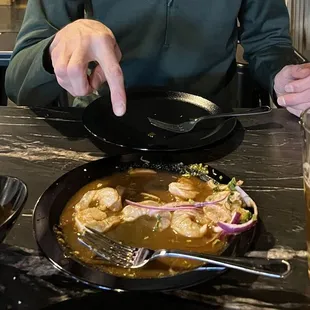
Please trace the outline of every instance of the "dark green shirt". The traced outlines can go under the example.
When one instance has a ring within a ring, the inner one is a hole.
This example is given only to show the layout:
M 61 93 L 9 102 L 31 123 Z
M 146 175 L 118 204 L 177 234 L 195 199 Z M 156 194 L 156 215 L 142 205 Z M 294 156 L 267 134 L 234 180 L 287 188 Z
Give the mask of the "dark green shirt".
M 238 35 L 237 19 L 240 23 L 240 39 L 245 52 L 244 57 L 249 63 L 252 74 L 265 88 L 272 92 L 274 76 L 286 65 L 293 63 L 293 50 L 289 34 L 289 19 L 284 0 L 92 0 L 93 18 L 103 23 L 112 30 L 123 54 L 121 65 L 125 78 L 126 87 L 158 86 L 196 94 L 211 98 L 220 94 L 233 75 L 236 64 L 235 58 Z M 12 58 L 7 71 L 6 80 L 6 90 L 10 99 L 20 105 L 47 105 L 59 95 L 61 90 L 54 75 L 46 71 L 43 63 L 46 55 L 45 51 L 58 29 L 81 17 L 80 6 L 82 0 L 28 0 L 25 16 Z

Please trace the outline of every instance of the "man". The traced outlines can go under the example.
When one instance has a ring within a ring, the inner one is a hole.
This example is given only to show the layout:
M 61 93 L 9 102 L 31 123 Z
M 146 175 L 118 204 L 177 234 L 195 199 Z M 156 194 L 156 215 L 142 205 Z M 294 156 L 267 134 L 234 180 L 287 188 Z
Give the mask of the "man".
M 97 91 L 104 82 L 109 87 L 114 114 L 122 116 L 126 109 L 126 99 L 125 88 L 155 86 L 202 95 L 208 98 L 220 98 L 234 75 L 236 66 L 235 60 L 236 46 L 238 36 L 237 19 L 240 24 L 240 40 L 254 78 L 273 95 L 277 96 L 278 104 L 285 107 L 292 113 L 298 115 L 310 105 L 310 64 L 294 65 L 293 50 L 289 34 L 289 19 L 284 0 L 115 0 L 28 0 L 25 17 L 6 76 L 6 90 L 10 99 L 21 105 L 46 105 L 57 98 L 63 88 L 74 96 L 86 96 Z M 92 19 L 82 19 L 81 5 L 86 5 L 93 11 Z M 98 64 L 88 76 L 89 64 Z

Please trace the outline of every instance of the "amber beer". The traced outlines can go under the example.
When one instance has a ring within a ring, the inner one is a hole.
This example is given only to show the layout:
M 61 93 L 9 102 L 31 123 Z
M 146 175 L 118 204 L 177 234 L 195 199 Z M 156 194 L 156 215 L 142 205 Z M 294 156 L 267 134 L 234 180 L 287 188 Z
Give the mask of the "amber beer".
M 310 280 L 310 109 L 306 109 L 301 115 L 301 120 L 300 122 L 302 126 L 303 132 L 303 150 L 302 154 L 303 164 L 303 170 L 304 188 L 306 207 L 306 240 L 307 244 L 308 262 L 308 275 Z

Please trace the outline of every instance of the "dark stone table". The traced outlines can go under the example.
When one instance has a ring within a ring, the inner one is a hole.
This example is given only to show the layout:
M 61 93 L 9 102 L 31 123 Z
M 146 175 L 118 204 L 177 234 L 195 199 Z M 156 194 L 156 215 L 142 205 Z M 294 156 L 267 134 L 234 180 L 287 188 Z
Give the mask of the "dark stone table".
M 258 204 L 261 221 L 259 224 L 257 236 L 249 255 L 260 257 L 280 257 L 292 260 L 293 273 L 286 280 L 275 280 L 233 271 L 229 271 L 210 282 L 183 290 L 161 293 L 119 293 L 108 291 L 97 291 L 74 281 L 60 273 L 41 255 L 37 249 L 32 230 L 32 211 L 37 200 L 44 190 L 59 177 L 76 166 L 105 156 L 127 152 L 127 150 L 102 144 L 98 146 L 91 142 L 81 123 L 81 109 L 54 110 L 0 107 L 0 174 L 8 174 L 21 178 L 29 187 L 29 197 L 22 213 L 6 240 L 0 247 L 0 309 L 40 309 L 50 306 L 46 309 L 66 309 L 71 306 L 77 309 L 91 309 L 95 306 L 102 307 L 134 306 L 139 309 L 172 309 L 310 309 L 310 288 L 307 273 L 305 231 L 305 208 L 303 194 L 301 155 L 301 133 L 297 118 L 282 110 L 275 110 L 268 115 L 244 119 L 231 136 L 219 143 L 207 148 L 179 154 L 180 160 L 192 158 L 198 162 L 207 162 L 224 173 L 244 180 L 244 188 Z

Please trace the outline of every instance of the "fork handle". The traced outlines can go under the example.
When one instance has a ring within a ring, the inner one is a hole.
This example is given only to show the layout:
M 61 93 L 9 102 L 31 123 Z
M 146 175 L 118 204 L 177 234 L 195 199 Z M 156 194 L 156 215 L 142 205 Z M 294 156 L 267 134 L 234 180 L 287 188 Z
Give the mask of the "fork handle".
M 216 256 L 207 254 L 184 252 L 186 251 L 170 250 L 158 250 L 155 255 L 158 257 L 169 257 L 191 259 L 197 260 L 216 265 L 234 269 L 262 276 L 265 276 L 275 278 L 284 278 L 290 273 L 291 269 L 290 263 L 285 260 L 277 259 L 272 259 L 241 257 L 234 257 Z
M 200 117 L 196 119 L 195 118 L 195 122 L 198 122 L 202 120 L 213 119 L 217 118 L 234 117 L 247 116 L 254 115 L 258 115 L 268 113 L 272 110 L 271 109 L 269 106 L 262 106 L 248 110 L 239 112 L 231 112 L 215 114 L 208 115 Z

